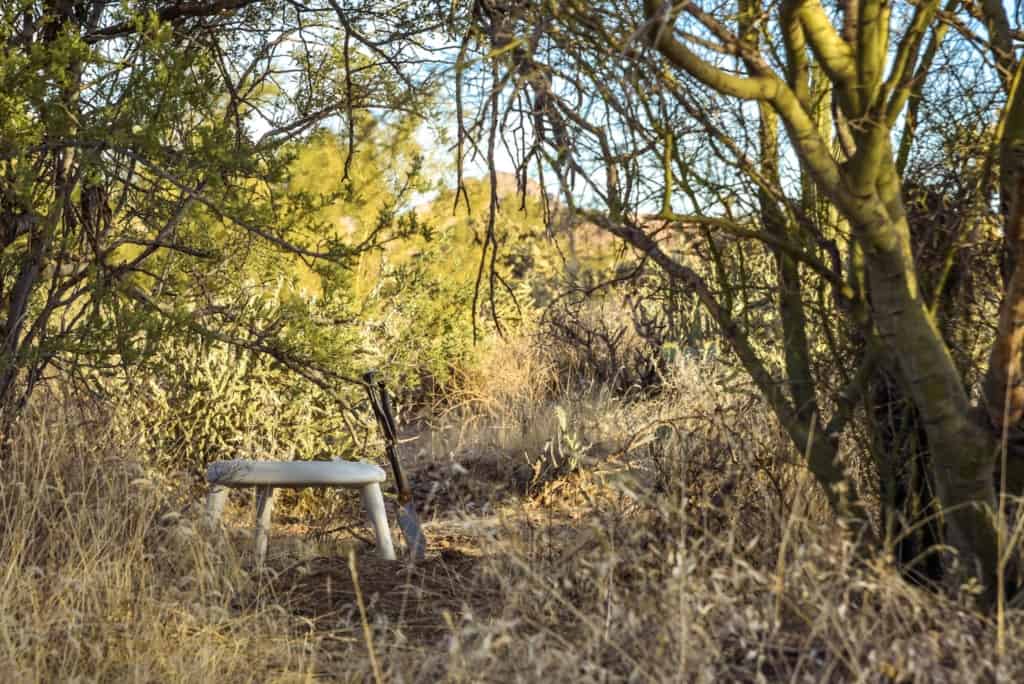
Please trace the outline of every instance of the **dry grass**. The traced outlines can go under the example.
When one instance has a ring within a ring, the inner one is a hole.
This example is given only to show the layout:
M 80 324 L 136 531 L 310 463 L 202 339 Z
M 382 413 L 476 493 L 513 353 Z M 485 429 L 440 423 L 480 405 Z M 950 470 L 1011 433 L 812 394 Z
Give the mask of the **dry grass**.
M 0 598 L 0 666 L 8 681 L 252 681 L 278 677 L 281 681 L 304 679 L 314 666 L 315 638 L 296 621 L 282 620 L 274 605 L 249 598 L 259 593 L 258 585 L 243 568 L 229 545 L 209 545 L 199 531 L 191 506 L 176 496 L 173 485 L 147 477 L 141 465 L 123 457 L 105 423 L 50 407 L 23 424 L 16 435 L 14 454 L 4 466 L 3 488 L 0 492 L 0 566 L 4 575 Z M 247 602 L 252 609 L 239 610 Z
M 1024 613 L 1008 613 L 1007 659 L 997 662 L 991 621 L 972 612 L 969 591 L 951 597 L 914 588 L 883 560 L 863 556 L 832 519 L 813 486 L 788 456 L 784 441 L 762 405 L 726 382 L 722 367 L 684 363 L 658 396 L 630 403 L 598 387 L 582 396 L 537 381 L 547 364 L 521 347 L 518 358 L 495 363 L 466 389 L 466 400 L 402 450 L 417 459 L 413 476 L 422 495 L 432 497 L 425 527 L 432 546 L 427 561 L 415 567 L 377 561 L 369 547 L 350 534 L 319 535 L 301 525 L 277 525 L 265 573 L 249 568 L 246 511 L 235 511 L 240 525 L 207 543 L 197 517 L 198 501 L 187 483 L 157 478 L 126 457 L 131 445 L 97 420 L 83 425 L 80 414 L 53 408 L 34 414 L 22 427 L 0 489 L 0 670 L 16 681 L 373 681 L 654 681 L 1024 681 Z M 359 582 L 354 582 L 348 554 L 354 553 Z

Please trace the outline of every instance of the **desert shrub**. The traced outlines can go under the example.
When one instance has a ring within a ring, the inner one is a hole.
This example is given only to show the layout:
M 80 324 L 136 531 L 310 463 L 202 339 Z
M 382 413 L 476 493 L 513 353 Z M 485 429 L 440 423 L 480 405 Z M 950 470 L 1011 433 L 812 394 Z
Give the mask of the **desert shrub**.
M 422 395 L 423 385 L 445 383 L 472 355 L 472 330 L 464 286 L 438 273 L 438 263 L 445 259 L 451 245 L 442 240 L 425 244 L 423 251 L 398 261 L 383 253 L 373 270 L 375 285 L 358 300 L 356 296 L 368 283 L 348 272 L 325 267 L 308 277 L 319 277 L 319 292 L 313 295 L 288 278 L 269 284 L 239 283 L 233 297 L 205 308 L 217 311 L 232 324 L 231 335 L 210 336 L 194 328 L 187 312 L 151 340 L 145 358 L 134 361 L 128 373 L 105 379 L 102 389 L 122 405 L 122 413 L 145 438 L 145 448 L 151 463 L 168 471 L 179 469 L 198 474 L 209 461 L 234 457 L 313 459 L 348 457 L 376 429 L 357 378 L 370 369 L 382 370 L 390 386 L 404 397 Z
M 492 336 L 480 341 L 466 363 L 457 369 L 453 381 L 443 388 L 444 393 L 435 409 L 440 416 L 455 408 L 463 414 L 487 414 L 495 417 L 521 413 L 531 407 L 543 404 L 556 389 L 557 378 L 554 362 L 549 353 L 535 344 L 534 324 L 528 323 L 509 331 L 504 339 Z
M 342 385 L 336 394 L 308 381 L 266 356 L 214 342 L 165 340 L 158 356 L 151 357 L 145 381 L 127 387 L 117 399 L 114 420 L 125 430 L 135 435 L 141 461 L 167 475 L 182 476 L 194 484 L 195 496 L 205 491 L 205 467 L 212 461 L 235 458 L 273 460 L 373 460 L 382 450 L 368 451 L 363 447 L 376 430 L 366 407 L 356 404 L 348 409 L 342 399 L 360 397 L 357 386 Z M 330 489 L 281 490 L 277 509 L 288 514 L 317 519 L 334 517 L 352 508 L 351 498 Z
M 151 376 L 127 395 L 131 404 L 124 406 L 123 415 L 133 421 L 150 463 L 169 473 L 180 469 L 196 475 L 212 460 L 232 458 L 319 459 L 332 458 L 344 453 L 345 424 L 334 397 L 277 365 L 268 357 L 214 343 L 201 344 L 172 343 L 165 346 Z
M 538 330 L 539 344 L 545 346 L 562 376 L 587 383 L 607 385 L 620 393 L 659 385 L 680 355 L 705 356 L 715 353 L 718 344 L 712 341 L 713 330 L 706 316 L 691 296 L 667 282 L 657 273 L 640 273 L 626 283 L 599 293 L 569 292 L 546 308 Z
M 473 353 L 472 287 L 469 282 L 441 270 L 457 250 L 450 235 L 433 237 L 405 262 L 393 263 L 383 258 L 377 283 L 364 309 L 362 323 L 363 346 L 369 352 L 367 361 L 387 370 L 390 380 L 410 397 L 423 397 L 436 388 L 450 383 L 455 372 L 469 361 Z

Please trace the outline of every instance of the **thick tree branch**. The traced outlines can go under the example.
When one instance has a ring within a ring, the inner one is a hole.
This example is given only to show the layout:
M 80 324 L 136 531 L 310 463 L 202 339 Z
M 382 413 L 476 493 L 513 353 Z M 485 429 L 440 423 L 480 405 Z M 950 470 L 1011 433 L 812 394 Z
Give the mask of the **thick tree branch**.
M 162 22 L 176 22 L 191 18 L 208 17 L 230 13 L 259 1 L 260 0 L 212 0 L 208 2 L 177 2 L 166 4 L 155 11 L 157 18 Z M 130 35 L 136 33 L 138 29 L 138 23 L 132 20 L 128 20 L 88 32 L 84 37 L 85 43 L 95 43 L 108 39 Z
M 724 94 L 747 100 L 769 100 L 774 97 L 780 85 L 778 79 L 773 76 L 742 77 L 719 68 L 706 61 L 673 37 L 674 17 L 668 16 L 665 5 L 660 5 L 654 0 L 645 0 L 645 8 L 648 24 L 647 38 L 669 61 L 709 87 Z
M 980 0 L 983 19 L 989 35 L 989 46 L 997 67 L 998 72 L 1005 89 L 1009 91 L 1015 69 L 1016 60 L 1013 48 L 1013 39 L 1005 4 L 1000 0 Z
M 757 354 L 745 333 L 729 312 L 721 306 L 703 279 L 693 270 L 671 258 L 642 228 L 626 220 L 615 222 L 599 212 L 584 211 L 583 215 L 592 222 L 631 245 L 662 268 L 669 277 L 691 288 L 701 303 L 716 322 L 720 331 L 741 362 L 797 448 L 809 456 L 809 468 L 821 484 L 830 503 L 836 511 L 864 524 L 868 519 L 855 489 L 848 480 L 831 442 L 820 432 L 815 434 L 805 421 L 800 420 L 778 381 L 773 377 Z
M 891 3 L 886 0 L 860 0 L 857 40 L 857 56 L 858 88 L 862 91 L 864 113 L 877 102 L 877 95 L 879 91 L 889 43 L 889 22 L 891 11 Z
M 795 13 L 799 18 L 809 45 L 831 81 L 837 86 L 838 93 L 845 107 L 850 111 L 859 113 L 863 107 L 862 96 L 857 86 L 858 71 L 853 48 L 839 36 L 819 0 L 793 0 L 796 4 Z
M 935 16 L 940 0 L 924 0 L 916 8 L 910 25 L 900 42 L 889 76 L 882 90 L 881 101 L 886 107 L 886 120 L 889 127 L 893 126 L 916 85 L 914 75 L 916 63 L 923 37 Z M 950 0 L 947 10 L 955 7 L 959 0 Z M 925 72 L 917 71 L 917 76 L 922 77 Z M 926 61 L 923 65 L 926 70 L 929 65 Z
M 802 0 L 783 0 L 780 6 L 780 21 L 785 52 L 786 60 L 787 81 L 804 109 L 810 111 L 811 107 L 810 98 L 810 68 L 807 53 L 807 45 L 803 27 L 799 17 L 799 11 Z

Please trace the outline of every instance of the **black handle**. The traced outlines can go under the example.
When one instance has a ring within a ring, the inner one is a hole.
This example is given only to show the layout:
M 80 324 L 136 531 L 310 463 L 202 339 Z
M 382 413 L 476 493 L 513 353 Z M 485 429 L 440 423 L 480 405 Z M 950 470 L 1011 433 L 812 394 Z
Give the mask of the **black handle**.
M 385 419 L 387 428 L 389 432 L 389 436 L 391 440 L 397 442 L 397 430 L 393 412 L 392 404 L 386 388 L 383 382 L 378 384 L 382 413 Z
M 370 371 L 361 377 L 367 384 L 367 396 L 370 397 L 370 407 L 374 412 L 374 418 L 377 419 L 377 425 L 384 434 L 385 441 L 389 438 L 387 421 L 381 408 L 381 402 L 380 398 L 377 394 L 377 384 L 375 381 L 376 372 Z
M 399 501 L 404 504 L 411 500 L 412 496 L 411 488 L 398 460 L 397 447 L 397 431 L 390 399 L 385 386 L 383 382 L 375 383 L 375 373 L 371 371 L 364 375 L 368 397 L 379 426 L 385 438 L 386 453 L 394 474 Z

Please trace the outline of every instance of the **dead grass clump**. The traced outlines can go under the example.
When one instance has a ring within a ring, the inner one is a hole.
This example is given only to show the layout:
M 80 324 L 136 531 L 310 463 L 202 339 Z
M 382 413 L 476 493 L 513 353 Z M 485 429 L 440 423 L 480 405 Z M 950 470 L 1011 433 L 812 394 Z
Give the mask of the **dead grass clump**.
M 974 611 L 970 586 L 951 596 L 911 586 L 887 560 L 864 551 L 838 524 L 766 408 L 716 364 L 683 362 L 656 398 L 628 403 L 611 396 L 562 396 L 545 410 L 565 412 L 543 444 L 571 433 L 585 448 L 575 467 L 534 482 L 522 498 L 497 505 L 499 525 L 478 527 L 486 553 L 481 561 L 482 575 L 501 589 L 491 619 L 453 625 L 446 674 L 456 681 L 841 681 L 896 682 L 1018 681 L 1024 678 L 1024 658 L 997 659 L 994 625 Z M 1019 653 L 1024 645 L 1024 613 L 1010 613 L 1006 652 Z M 526 449 L 544 447 L 530 429 L 506 435 L 504 444 Z M 477 445 L 462 443 L 467 458 L 477 458 L 483 444 L 499 459 L 500 443 L 483 433 Z
M 548 355 L 535 345 L 526 325 L 502 340 L 487 338 L 476 348 L 473 361 L 460 369 L 435 409 L 433 418 L 446 419 L 451 424 L 463 419 L 470 423 L 463 428 L 472 430 L 476 421 L 482 418 L 520 420 L 529 415 L 536 406 L 544 405 L 557 386 L 558 379 L 555 373 L 555 367 Z
M 999 663 L 995 657 L 993 625 L 971 610 L 969 596 L 945 597 L 910 586 L 889 564 L 862 555 L 842 531 L 797 509 L 779 527 L 764 527 L 752 535 L 742 507 L 719 511 L 724 519 L 709 525 L 680 504 L 605 480 L 603 496 L 572 496 L 563 507 L 549 499 L 543 506 L 528 504 L 489 536 L 483 572 L 502 587 L 498 610 L 490 622 L 465 625 L 454 633 L 448 674 L 464 681 L 536 681 L 859 681 L 896 682 L 1019 681 L 1024 674 L 1021 658 Z M 1011 619 L 1010 653 L 1024 647 L 1024 616 L 1017 612 Z
M 126 458 L 103 417 L 51 404 L 26 417 L 18 427 L 0 490 L 0 566 L 5 577 L 0 589 L 0 669 L 9 681 L 244 681 L 303 675 L 310 670 L 316 645 L 295 621 L 282 620 L 273 604 L 241 612 L 239 604 L 256 589 L 229 544 L 208 544 L 192 507 L 175 495 L 179 487 L 148 476 L 139 464 Z

